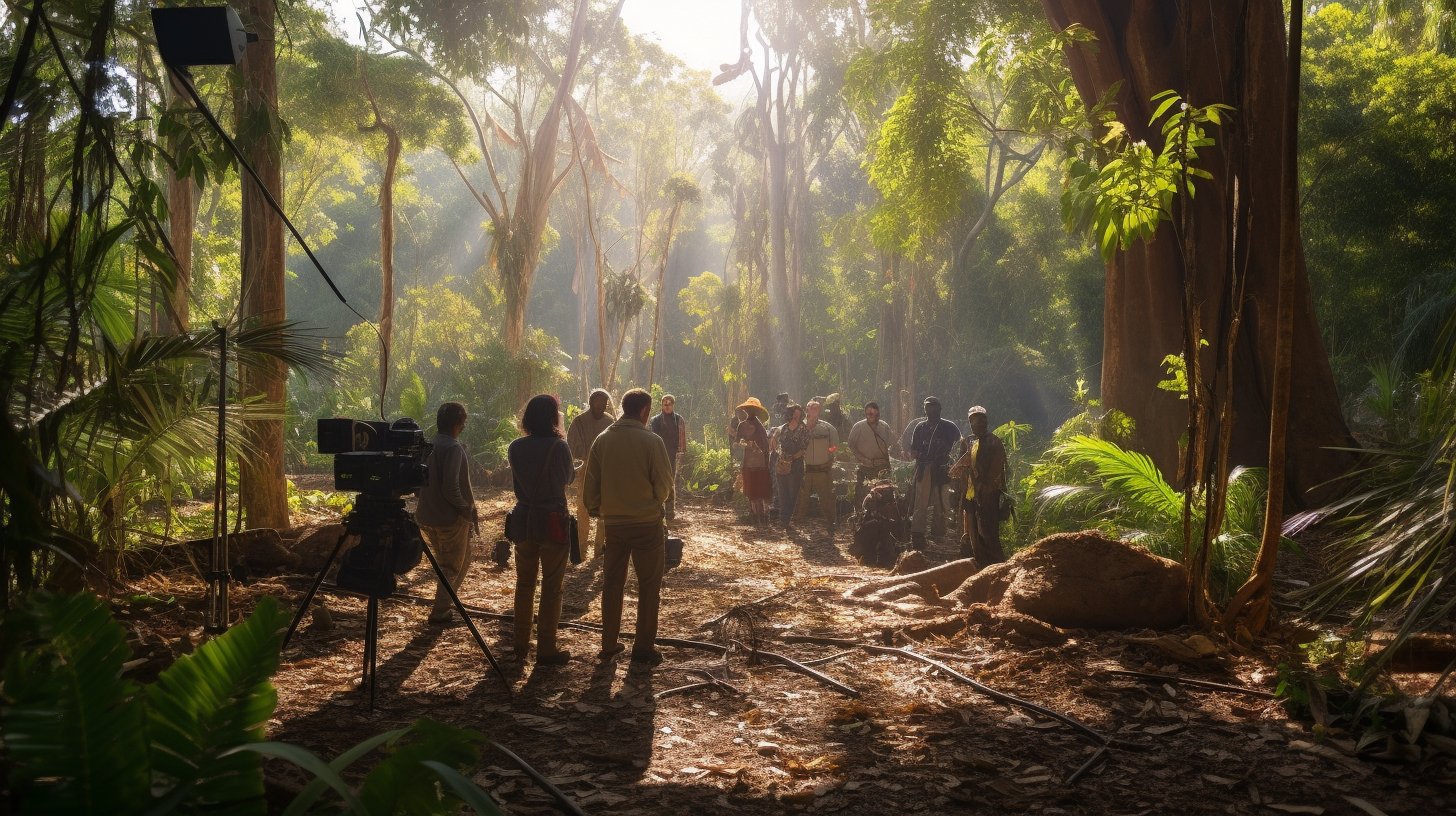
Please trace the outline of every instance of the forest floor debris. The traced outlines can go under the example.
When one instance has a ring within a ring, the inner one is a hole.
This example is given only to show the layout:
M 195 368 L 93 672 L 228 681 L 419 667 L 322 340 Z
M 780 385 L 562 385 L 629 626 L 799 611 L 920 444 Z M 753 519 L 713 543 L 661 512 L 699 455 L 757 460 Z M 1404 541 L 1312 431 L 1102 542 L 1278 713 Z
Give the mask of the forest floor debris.
M 897 634 L 925 622 L 844 595 L 851 588 L 886 576 L 847 557 L 848 532 L 833 541 L 812 521 L 793 534 L 742 524 L 720 508 L 683 502 L 673 532 L 688 541 L 683 563 L 664 582 L 661 634 L 686 646 L 737 639 L 788 658 L 859 693 L 856 698 L 769 660 L 750 666 L 750 647 L 729 652 L 660 646 L 668 659 L 653 669 L 597 660 L 601 561 L 593 560 L 568 570 L 564 618 L 583 624 L 562 631 L 561 644 L 579 657 L 555 668 L 509 659 L 513 569 L 497 569 L 488 558 L 494 540 L 478 541 L 461 600 L 497 615 L 475 619 L 506 671 L 510 691 L 490 670 L 465 627 L 428 627 L 426 605 L 394 600 L 381 605 L 379 688 L 374 712 L 358 692 L 365 605 L 358 597 L 320 593 L 333 625 L 301 629 L 283 657 L 269 738 L 297 742 L 328 758 L 374 734 L 427 717 L 493 734 L 591 814 L 866 812 L 1029 812 L 1051 814 L 1241 813 L 1424 814 L 1456 812 L 1456 757 L 1436 749 L 1404 763 L 1353 758 L 1335 734 L 1289 719 L 1276 700 L 1183 681 L 1199 680 L 1268 693 L 1275 687 L 1279 654 L 1223 652 L 1196 662 L 1178 662 L 1155 642 L 1160 635 L 1075 631 L 1055 645 L 977 621 L 914 644 L 912 650 L 1007 695 L 1057 711 L 1115 742 L 1110 752 L 1056 721 L 990 699 L 926 663 L 841 643 L 894 644 Z M 180 570 L 134 579 L 132 602 L 119 602 L 118 615 L 133 633 L 137 676 L 153 674 L 201 640 L 203 587 Z M 553 800 L 511 763 L 487 760 L 474 776 L 515 814 L 557 813 Z M 310 576 L 266 576 L 235 590 L 235 608 L 244 615 L 263 594 L 297 604 Z M 426 564 L 404 580 L 401 590 L 428 598 L 434 586 Z M 280 762 L 268 766 L 280 790 L 307 784 L 302 774 Z M 949 540 L 927 548 L 931 564 L 954 560 L 957 544 Z M 508 501 L 502 493 L 480 495 L 493 511 Z M 1191 631 L 1169 636 L 1193 651 Z M 755 620 L 751 637 L 740 623 L 745 614 Z M 632 603 L 623 629 L 632 629 Z

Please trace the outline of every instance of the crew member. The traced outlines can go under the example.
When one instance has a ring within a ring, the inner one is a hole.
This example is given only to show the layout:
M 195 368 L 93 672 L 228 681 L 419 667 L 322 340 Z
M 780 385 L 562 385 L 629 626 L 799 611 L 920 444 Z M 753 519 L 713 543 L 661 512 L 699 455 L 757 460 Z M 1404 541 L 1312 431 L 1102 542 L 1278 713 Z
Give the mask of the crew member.
M 675 397 L 669 394 L 662 397 L 660 403 L 661 411 L 650 421 L 650 429 L 662 439 L 668 452 L 675 485 L 677 467 L 682 456 L 686 451 L 687 434 L 685 418 L 680 414 L 675 413 Z M 666 518 L 669 523 L 675 520 L 675 497 L 669 496 L 666 506 Z
M 520 426 L 525 435 L 513 441 L 507 449 L 518 513 L 526 519 L 525 539 L 515 543 L 516 584 L 514 598 L 514 651 L 517 658 L 524 661 L 530 647 L 533 611 L 537 622 L 538 645 L 536 659 L 538 665 L 560 665 L 570 660 L 570 653 L 557 647 L 557 630 L 561 614 L 563 582 L 570 549 L 566 492 L 575 475 L 570 450 L 561 433 L 559 402 L 553 395 L 543 394 L 531 398 L 523 412 Z M 541 580 L 540 610 L 532 610 L 538 573 Z
M 619 640 L 627 569 L 630 560 L 638 580 L 638 599 L 632 660 L 649 664 L 661 663 L 661 655 L 654 645 L 657 630 L 661 586 L 665 565 L 666 533 L 662 511 L 674 488 L 666 445 L 646 425 L 651 413 L 651 394 L 635 388 L 622 397 L 622 416 L 594 440 L 589 454 L 583 491 L 588 512 L 602 521 L 606 527 L 603 587 L 601 604 L 603 631 L 600 659 L 609 660 L 624 650 Z
M 912 546 L 919 549 L 924 547 L 927 525 L 936 536 L 942 534 L 950 514 L 950 504 L 946 487 L 949 481 L 949 458 L 954 445 L 962 437 L 955 423 L 941 418 L 942 407 L 938 398 L 931 396 L 924 400 L 926 419 L 914 429 L 911 440 L 910 452 L 915 462 L 912 528 Z
M 952 471 L 964 475 L 967 485 L 961 504 L 967 538 L 963 540 L 961 557 L 973 557 L 983 567 L 1006 559 L 999 537 L 1001 497 L 1005 490 L 1006 450 L 1001 440 L 989 430 L 988 416 L 985 407 L 975 406 L 969 410 L 970 435 L 967 449 L 957 462 Z
M 880 419 L 880 409 L 877 403 L 872 401 L 864 406 L 864 418 L 851 428 L 848 438 L 848 446 L 856 461 L 856 507 L 861 499 L 860 491 L 866 482 L 883 477 L 888 473 L 890 466 L 890 451 L 893 439 L 889 424 Z
M 442 571 L 449 578 L 451 589 L 458 589 L 468 569 L 470 533 L 478 527 L 478 515 L 469 476 L 469 464 L 466 448 L 458 440 L 469 414 L 462 402 L 443 403 L 437 410 L 437 433 L 432 440 L 433 448 L 426 462 L 430 478 L 427 485 L 419 491 L 415 517 Z M 432 625 L 449 625 L 455 620 L 449 593 L 438 581 L 429 620 Z
M 817 495 L 822 514 L 827 524 L 830 537 L 834 536 L 836 524 L 836 500 L 834 492 L 834 454 L 838 447 L 838 431 L 831 423 L 821 418 L 822 404 L 817 400 L 811 400 L 807 407 L 806 424 L 809 436 L 809 442 L 804 458 L 804 474 L 802 486 L 794 513 L 796 520 L 807 517 L 808 499 L 809 495 Z
M 577 492 L 576 513 L 579 541 L 584 548 L 591 541 L 593 559 L 602 552 L 604 540 L 604 531 L 600 520 L 596 526 L 596 535 L 594 539 L 590 536 L 591 520 L 584 503 L 584 495 L 581 488 L 584 478 L 580 474 L 585 465 L 593 441 L 612 424 L 614 419 L 610 412 L 611 395 L 606 390 L 598 388 L 591 392 L 588 402 L 588 410 L 579 414 L 572 420 L 567 433 L 567 442 L 577 469 Z

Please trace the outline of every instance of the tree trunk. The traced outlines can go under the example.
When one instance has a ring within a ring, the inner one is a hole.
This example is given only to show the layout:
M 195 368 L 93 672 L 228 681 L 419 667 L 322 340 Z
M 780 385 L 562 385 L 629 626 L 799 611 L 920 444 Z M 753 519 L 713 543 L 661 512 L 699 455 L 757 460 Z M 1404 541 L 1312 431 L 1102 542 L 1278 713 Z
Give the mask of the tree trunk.
M 1072 48 L 1067 55 L 1080 95 L 1090 106 L 1119 80 L 1118 115 L 1132 137 L 1160 145 L 1158 129 L 1149 126 L 1151 96 L 1171 87 L 1193 105 L 1232 104 L 1236 113 L 1212 134 L 1218 145 L 1201 150 L 1199 165 L 1215 177 L 1199 185 L 1197 198 L 1179 205 L 1192 207 L 1200 264 L 1193 280 L 1201 336 L 1211 341 L 1200 357 L 1218 354 L 1216 339 L 1229 321 L 1231 305 L 1224 296 L 1234 263 L 1247 268 L 1244 326 L 1235 345 L 1232 406 L 1237 419 L 1229 445 L 1229 465 L 1263 465 L 1268 463 L 1278 299 L 1279 222 L 1275 217 L 1284 157 L 1268 146 L 1280 143 L 1285 90 L 1274 78 L 1284 76 L 1285 35 L 1280 3 L 1272 0 L 1212 4 L 1142 0 L 1042 0 L 1051 23 L 1060 29 L 1079 22 L 1098 35 L 1099 52 Z M 1138 443 L 1167 475 L 1178 472 L 1179 439 L 1187 417 L 1175 394 L 1157 389 L 1163 357 L 1183 347 L 1184 264 L 1169 225 L 1154 239 L 1117 254 L 1107 266 L 1102 405 L 1128 414 L 1135 422 Z M 1327 355 L 1314 314 L 1303 257 L 1296 247 L 1291 352 L 1302 364 L 1292 372 L 1291 389 L 1302 396 L 1290 409 L 1286 480 L 1288 506 L 1309 506 L 1329 496 L 1328 481 L 1347 471 L 1352 456 L 1328 448 L 1354 446 L 1343 419 Z M 1229 256 L 1234 178 L 1240 178 L 1240 211 L 1254 213 L 1236 259 Z M 1207 408 L 1216 415 L 1228 393 L 1225 383 L 1204 383 L 1213 391 Z M 1192 40 L 1185 49 L 1179 13 L 1191 13 Z M 1197 367 L 1213 372 L 1206 358 Z
M 1286 74 L 1283 156 L 1284 160 L 1280 205 L 1281 225 L 1277 299 L 1278 307 L 1269 439 L 1268 492 L 1260 550 L 1252 574 L 1225 610 L 1222 621 L 1227 628 L 1237 622 L 1247 609 L 1245 624 L 1249 633 L 1261 633 L 1268 618 L 1272 580 L 1282 533 L 1280 508 L 1284 505 L 1286 456 L 1291 395 L 1295 292 L 1299 257 L 1298 127 L 1303 6 L 1298 1 L 1290 8 L 1290 43 Z
M 496 224 L 496 259 L 505 298 L 506 315 L 502 330 L 502 340 L 512 354 L 519 354 L 524 340 L 525 315 L 540 253 L 541 240 L 546 228 L 551 198 L 562 177 L 556 169 L 560 124 L 578 72 L 582 46 L 590 4 L 589 0 L 578 0 L 574 14 L 566 58 L 551 101 L 524 157 L 515 206 L 505 224 Z
M 382 281 L 380 317 L 380 335 L 385 352 L 380 356 L 380 388 L 381 398 L 387 397 L 390 368 L 390 353 L 392 349 L 392 331 L 395 302 L 394 267 L 393 251 L 394 247 L 393 194 L 399 159 L 402 147 L 399 135 L 395 128 L 380 119 L 377 123 L 387 136 L 386 162 L 380 192 L 381 224 L 381 259 Z
M 670 210 L 658 280 L 651 348 L 651 360 L 649 364 L 648 389 L 655 383 L 657 357 L 659 353 L 659 335 L 663 301 L 666 293 L 665 278 L 670 250 L 676 222 L 682 207 L 682 202 L 675 202 Z
M 177 278 L 171 292 L 163 293 L 163 306 L 157 318 L 156 330 L 163 334 L 178 334 L 187 332 L 190 327 L 190 290 L 193 237 L 196 219 L 198 187 L 191 177 L 178 177 L 170 165 L 165 164 L 164 175 L 168 205 L 168 239 L 172 246 L 177 265 Z M 167 72 L 168 80 L 167 87 L 169 99 L 186 99 L 186 93 L 177 83 L 171 72 Z M 175 138 L 167 147 L 175 153 L 176 145 Z
M 235 109 L 240 147 L 276 200 L 283 202 L 282 168 L 278 122 L 275 36 L 276 9 L 274 0 L 247 0 L 245 21 L 251 31 L 258 33 L 259 41 L 247 48 L 242 66 L 244 84 Z M 283 225 L 251 178 L 242 175 L 241 260 L 242 318 L 256 318 L 267 324 L 285 321 L 285 266 Z M 240 458 L 240 484 L 242 507 L 249 527 L 288 528 L 289 520 L 281 419 L 246 421 L 244 431 L 254 453 Z M 286 368 L 282 362 L 270 358 L 242 372 L 244 398 L 261 397 L 267 403 L 281 407 L 285 400 Z

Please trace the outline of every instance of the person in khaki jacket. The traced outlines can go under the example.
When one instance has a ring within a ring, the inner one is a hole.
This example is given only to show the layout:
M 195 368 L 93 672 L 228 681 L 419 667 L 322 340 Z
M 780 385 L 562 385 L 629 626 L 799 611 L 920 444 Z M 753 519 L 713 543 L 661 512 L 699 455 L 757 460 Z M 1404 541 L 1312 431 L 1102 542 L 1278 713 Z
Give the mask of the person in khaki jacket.
M 652 400 L 649 392 L 634 388 L 621 398 L 622 416 L 592 442 L 587 461 L 583 493 L 588 514 L 601 520 L 605 529 L 605 556 L 601 607 L 603 630 L 601 660 L 609 660 L 624 650 L 619 640 L 627 567 L 630 559 L 638 580 L 638 605 L 632 661 L 656 664 L 662 659 L 654 644 L 657 632 L 661 585 L 665 567 L 664 503 L 673 495 L 673 473 L 662 438 L 647 428 Z
M 614 418 L 610 412 L 611 398 L 608 391 L 598 388 L 591 392 L 588 402 L 588 410 L 579 414 L 571 421 L 566 438 L 573 460 L 580 463 L 577 467 L 576 515 L 579 540 L 584 547 L 590 540 L 593 558 L 601 555 L 604 545 L 604 531 L 602 523 L 598 520 L 595 538 L 590 537 L 591 519 L 585 506 L 582 474 L 594 439 L 613 424 Z

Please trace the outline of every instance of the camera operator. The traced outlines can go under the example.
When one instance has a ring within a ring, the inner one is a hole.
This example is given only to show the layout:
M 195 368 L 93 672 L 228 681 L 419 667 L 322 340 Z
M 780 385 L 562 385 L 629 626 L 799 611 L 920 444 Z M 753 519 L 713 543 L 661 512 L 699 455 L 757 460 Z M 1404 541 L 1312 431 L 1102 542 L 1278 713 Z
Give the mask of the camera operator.
M 470 535 L 473 528 L 478 530 L 478 514 L 469 477 L 468 456 L 465 448 L 458 440 L 467 419 L 467 409 L 461 402 L 445 402 L 437 411 L 437 431 L 427 465 L 430 476 L 428 485 L 419 491 L 416 520 L 433 551 L 442 571 L 450 578 L 452 589 L 459 589 L 468 568 Z M 454 621 L 449 594 L 438 582 L 429 622 L 433 625 L 448 625 Z

